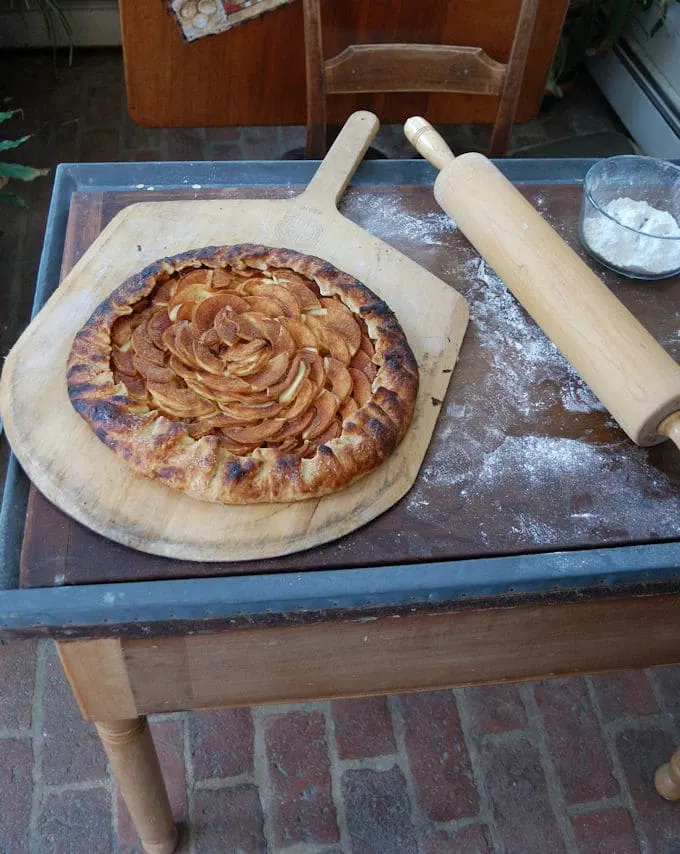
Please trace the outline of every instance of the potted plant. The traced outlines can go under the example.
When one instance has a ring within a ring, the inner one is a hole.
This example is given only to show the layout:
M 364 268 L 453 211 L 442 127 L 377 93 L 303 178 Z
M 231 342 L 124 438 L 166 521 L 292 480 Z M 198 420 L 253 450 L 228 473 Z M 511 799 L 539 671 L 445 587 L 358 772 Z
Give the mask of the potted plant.
M 0 201 L 22 206 L 26 205 L 25 201 L 11 189 L 7 189 L 7 185 L 11 180 L 30 181 L 47 173 L 48 169 L 38 169 L 14 162 L 8 162 L 0 161 Z M 17 148 L 30 139 L 30 135 L 25 135 L 14 139 L 0 138 L 0 152 L 5 152 Z M 0 123 L 3 123 L 22 111 L 14 109 L 7 111 L 0 112 Z
M 583 61 L 589 57 L 600 55 L 611 49 L 621 38 L 627 25 L 637 10 L 648 11 L 655 6 L 658 10 L 658 16 L 650 32 L 652 36 L 663 26 L 670 4 L 679 0 L 571 0 L 546 87 L 553 96 L 560 98 L 573 80 Z

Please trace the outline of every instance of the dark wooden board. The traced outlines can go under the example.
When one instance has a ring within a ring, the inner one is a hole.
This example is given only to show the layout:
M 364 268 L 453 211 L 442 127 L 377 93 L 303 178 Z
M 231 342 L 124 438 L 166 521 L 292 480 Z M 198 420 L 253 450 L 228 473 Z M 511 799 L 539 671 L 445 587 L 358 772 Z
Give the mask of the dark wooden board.
M 341 204 L 341 211 L 409 256 L 464 294 L 471 304 L 471 320 L 446 400 L 432 403 L 442 409 L 433 440 L 415 486 L 401 502 L 362 529 L 334 543 L 284 558 L 225 565 L 186 563 L 143 554 L 115 544 L 71 521 L 33 490 L 22 558 L 22 586 L 36 586 L 361 566 L 670 541 L 680 536 L 680 456 L 670 442 L 647 450 L 633 445 L 607 414 L 437 206 L 428 187 L 357 187 L 349 190 Z M 86 194 L 73 196 L 63 269 L 68 270 L 97 232 L 117 211 L 133 201 L 193 196 L 264 195 L 262 189 Z M 680 277 L 655 284 L 625 280 L 598 268 L 612 289 L 676 359 L 680 354 L 678 327 Z M 576 247 L 580 186 L 545 184 L 521 188 L 565 238 Z M 269 196 L 294 193 L 292 187 L 269 192 Z
M 176 25 L 159 0 L 120 0 L 128 106 L 133 120 L 147 126 L 190 126 L 303 124 L 305 120 L 304 42 L 301 3 L 294 2 L 219 35 L 185 44 Z M 388 42 L 448 43 L 483 47 L 493 59 L 507 61 L 517 18 L 520 0 L 467 0 L 453 4 L 444 0 L 326 0 L 322 5 L 326 56 L 333 56 L 351 43 Z M 431 94 L 336 95 L 329 99 L 329 122 L 341 123 L 355 109 L 370 109 L 384 121 L 402 121 L 412 114 L 424 114 L 432 121 L 453 123 L 491 122 L 496 114 L 497 99 L 480 96 Z M 566 0 L 541 0 L 516 119 L 524 122 L 537 113 L 566 9 Z

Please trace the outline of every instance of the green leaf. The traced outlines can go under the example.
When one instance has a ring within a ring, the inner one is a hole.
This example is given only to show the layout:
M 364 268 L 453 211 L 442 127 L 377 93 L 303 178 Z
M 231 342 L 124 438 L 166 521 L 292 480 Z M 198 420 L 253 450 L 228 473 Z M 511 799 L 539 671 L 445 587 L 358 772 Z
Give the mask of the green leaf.
M 4 111 L 0 111 L 0 123 L 1 123 L 9 119 L 15 115 L 21 113 L 21 109 L 13 109 L 15 110 Z
M 4 163 L 0 162 L 0 177 L 12 178 L 30 182 L 36 178 L 47 174 L 49 170 L 45 169 L 37 169 L 13 163 Z
M 30 139 L 30 135 L 26 135 L 16 140 L 0 140 L 0 151 L 12 149 L 18 147 Z
M 556 78 L 552 68 L 548 74 L 548 78 L 546 82 L 546 91 L 553 95 L 554 97 L 559 98 L 563 98 L 564 94 L 556 79 Z
M 3 202 L 24 208 L 28 206 L 24 199 L 12 192 L 7 190 L 0 190 L 0 202 Z

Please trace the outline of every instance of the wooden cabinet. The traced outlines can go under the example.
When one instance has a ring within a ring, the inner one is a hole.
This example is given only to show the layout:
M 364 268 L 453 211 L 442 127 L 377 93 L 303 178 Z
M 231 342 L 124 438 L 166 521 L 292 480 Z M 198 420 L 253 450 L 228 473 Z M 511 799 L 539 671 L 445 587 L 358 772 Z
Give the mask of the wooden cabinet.
M 158 0 L 120 0 L 128 103 L 131 117 L 140 124 L 150 126 L 179 126 L 303 124 L 305 120 L 305 89 L 302 8 L 297 0 L 220 35 L 185 44 L 174 21 Z M 324 0 L 322 11 L 327 39 L 325 55 L 333 55 L 352 43 L 383 42 L 413 42 L 481 45 L 492 58 L 507 61 L 519 7 L 519 0 Z M 436 94 L 394 94 L 361 96 L 340 95 L 329 98 L 329 122 L 342 122 L 352 110 L 360 108 L 374 110 L 382 121 L 399 121 L 419 112 L 437 123 L 492 122 L 497 102 L 483 96 Z M 520 99 L 517 121 L 527 121 L 538 109 L 568 0 L 542 0 Z

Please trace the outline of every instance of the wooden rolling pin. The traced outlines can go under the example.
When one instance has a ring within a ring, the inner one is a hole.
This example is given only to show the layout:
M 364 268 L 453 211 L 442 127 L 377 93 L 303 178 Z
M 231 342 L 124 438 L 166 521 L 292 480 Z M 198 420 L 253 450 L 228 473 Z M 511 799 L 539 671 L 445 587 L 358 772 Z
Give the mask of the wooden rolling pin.
M 404 126 L 406 136 L 420 154 L 441 170 L 433 187 L 436 200 L 585 381 L 633 441 L 641 446 L 653 445 L 670 438 L 680 449 L 680 367 L 506 178 L 483 154 L 468 153 L 455 157 L 441 136 L 422 117 L 411 117 Z

